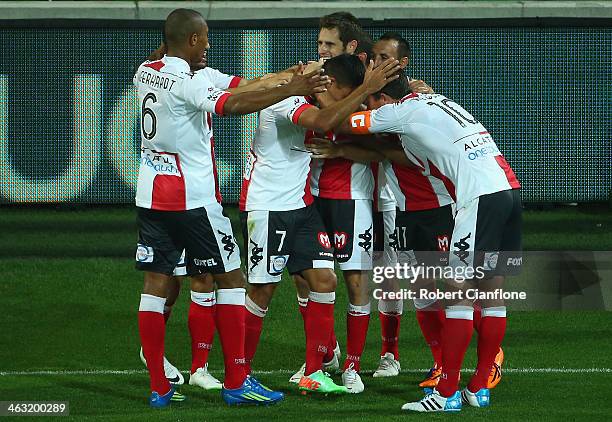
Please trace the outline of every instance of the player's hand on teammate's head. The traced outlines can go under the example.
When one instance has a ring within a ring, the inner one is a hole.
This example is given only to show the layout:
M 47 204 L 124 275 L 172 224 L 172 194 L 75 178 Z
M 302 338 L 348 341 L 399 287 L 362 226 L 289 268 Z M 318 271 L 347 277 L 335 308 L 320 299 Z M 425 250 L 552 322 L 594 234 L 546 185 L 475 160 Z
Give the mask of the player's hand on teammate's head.
M 261 77 L 261 83 L 262 83 L 261 87 L 264 89 L 270 89 L 279 86 L 286 85 L 291 79 L 292 75 L 282 72 L 277 73 L 273 73 L 267 74 Z
M 326 91 L 329 84 L 331 83 L 329 77 L 323 74 L 323 69 L 316 70 L 312 72 L 304 74 L 305 67 L 301 61 L 295 70 L 290 82 L 286 86 L 290 91 L 292 95 L 296 96 L 309 95 Z
M 328 139 L 320 138 L 311 138 L 306 145 L 307 150 L 311 152 L 313 158 L 329 159 L 343 157 L 343 149 L 341 145 L 334 142 Z
M 309 73 L 316 70 L 321 69 L 324 63 L 324 59 L 320 59 L 317 61 L 308 61 L 308 63 L 305 69 L 304 70 L 305 73 Z
M 363 84 L 369 94 L 372 94 L 379 91 L 388 83 L 398 78 L 399 77 L 397 73 L 400 70 L 399 61 L 390 57 L 374 69 L 374 62 L 370 60 L 365 73 Z
M 434 92 L 433 88 L 428 85 L 427 83 L 422 80 L 414 80 L 414 79 L 409 81 L 409 85 L 411 92 L 415 93 L 430 94 L 434 94 Z
M 167 48 L 164 42 L 162 41 L 160 45 L 157 49 L 150 53 L 148 57 L 147 58 L 148 61 L 153 61 L 160 60 L 166 54 L 167 50 Z

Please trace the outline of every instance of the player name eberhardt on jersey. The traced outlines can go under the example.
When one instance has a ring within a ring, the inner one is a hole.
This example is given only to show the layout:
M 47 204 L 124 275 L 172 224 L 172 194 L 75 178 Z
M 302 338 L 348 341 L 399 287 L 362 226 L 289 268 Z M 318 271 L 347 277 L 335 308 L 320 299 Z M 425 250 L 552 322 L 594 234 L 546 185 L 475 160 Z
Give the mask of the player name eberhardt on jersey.
M 138 81 L 142 83 L 146 84 L 154 88 L 159 88 L 167 90 L 171 90 L 176 81 L 176 80 L 166 77 L 152 74 L 148 72 L 143 70 L 140 75 Z

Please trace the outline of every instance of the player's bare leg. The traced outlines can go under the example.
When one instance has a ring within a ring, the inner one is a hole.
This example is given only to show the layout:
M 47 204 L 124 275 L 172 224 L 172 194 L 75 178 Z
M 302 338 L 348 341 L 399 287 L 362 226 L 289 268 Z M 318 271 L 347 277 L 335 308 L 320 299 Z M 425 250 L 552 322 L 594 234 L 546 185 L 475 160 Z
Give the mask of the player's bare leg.
M 202 274 L 191 277 L 190 305 L 188 316 L 188 325 L 191 338 L 192 364 L 191 363 L 189 384 L 198 386 L 206 390 L 218 390 L 222 388 L 221 382 L 211 375 L 208 371 L 208 356 L 211 349 L 214 337 L 216 324 L 214 318 L 216 307 L 216 296 L 214 290 L 214 281 L 212 275 L 208 274 Z

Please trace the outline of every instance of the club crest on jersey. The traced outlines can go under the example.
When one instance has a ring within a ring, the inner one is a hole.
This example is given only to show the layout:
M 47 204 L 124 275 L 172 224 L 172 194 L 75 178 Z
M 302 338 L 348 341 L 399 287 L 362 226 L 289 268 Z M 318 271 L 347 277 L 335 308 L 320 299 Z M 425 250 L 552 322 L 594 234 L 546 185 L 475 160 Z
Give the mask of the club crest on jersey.
M 437 238 L 438 251 L 443 252 L 449 251 L 449 236 L 445 234 L 443 235 L 438 235 Z
M 318 243 L 326 249 L 331 249 L 331 243 L 328 234 L 325 232 L 319 232 L 317 235 Z
M 271 274 L 277 274 L 282 273 L 286 265 L 290 255 L 274 255 L 269 257 L 269 268 L 268 272 Z
M 334 245 L 335 249 L 343 249 L 346 245 L 348 241 L 348 234 L 345 232 L 334 232 Z
M 153 248 L 142 244 L 137 244 L 136 257 L 136 261 L 138 262 L 145 263 L 149 263 L 153 262 L 154 257 L 154 253 Z
M 251 272 L 263 259 L 263 248 L 261 247 L 255 242 L 251 239 L 249 241 L 252 246 L 251 251 L 250 261 L 251 265 L 250 270 Z

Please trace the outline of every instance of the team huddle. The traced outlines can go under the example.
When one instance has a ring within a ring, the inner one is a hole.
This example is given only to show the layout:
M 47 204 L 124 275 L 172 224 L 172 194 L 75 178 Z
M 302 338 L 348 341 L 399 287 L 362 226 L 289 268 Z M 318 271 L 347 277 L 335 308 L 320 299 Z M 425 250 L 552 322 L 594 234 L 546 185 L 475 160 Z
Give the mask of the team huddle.
M 148 368 L 151 384 L 150 406 L 160 408 L 186 399 L 174 386 L 184 383 L 183 375 L 164 357 L 165 325 L 179 290 L 178 276 L 189 275 L 191 294 L 188 323 L 192 344 L 192 364 L 188 383 L 206 389 L 220 389 L 227 404 L 273 404 L 284 399 L 283 393 L 271 390 L 252 375 L 252 367 L 269 304 L 285 269 L 293 278 L 306 338 L 305 363 L 290 379 L 303 392 L 330 394 L 362 393 L 365 389 L 360 366 L 371 313 L 369 284 L 376 251 L 381 251 L 385 267 L 400 263 L 485 269 L 484 276 L 465 283 L 444 279 L 445 291 L 463 291 L 468 284 L 489 292 L 503 287 L 504 278 L 521 260 L 521 205 L 517 178 L 483 125 L 461 106 L 403 73 L 411 56 L 409 43 L 397 33 L 387 33 L 374 43 L 352 15 L 341 11 L 321 18 L 318 45 L 319 60 L 247 81 L 207 67 L 208 27 L 199 12 L 178 8 L 166 18 L 163 46 L 138 68 L 134 79 L 141 108 L 141 161 L 136 194 L 139 235 L 135 264 L 146 276 L 138 314 L 142 359 Z M 460 411 L 463 404 L 478 407 L 489 406 L 490 390 L 500 381 L 506 318 L 503 299 L 481 299 L 477 304 L 458 295 L 456 300 L 414 299 L 417 321 L 433 356 L 433 366 L 420 385 L 426 391 L 423 399 L 403 405 L 401 409 L 421 412 Z M 215 164 L 211 115 L 261 113 L 245 168 L 239 204 L 244 241 L 246 280 L 241 268 L 240 252 L 229 219 L 223 214 Z M 394 377 L 401 371 L 398 341 L 404 300 L 384 298 L 377 301 L 382 336 L 380 360 L 373 377 Z M 334 328 L 334 309 L 337 281 L 334 269 L 337 261 L 348 291 L 346 358 L 343 363 Z M 474 329 L 478 332 L 478 365 L 466 388 L 459 390 L 459 373 Z M 208 372 L 208 355 L 217 330 L 224 355 L 225 377 L 222 383 Z M 414 285 L 433 291 L 438 280 L 420 277 Z M 399 280 L 385 280 L 386 290 L 399 290 Z M 341 383 L 337 385 L 328 373 L 341 370 Z

